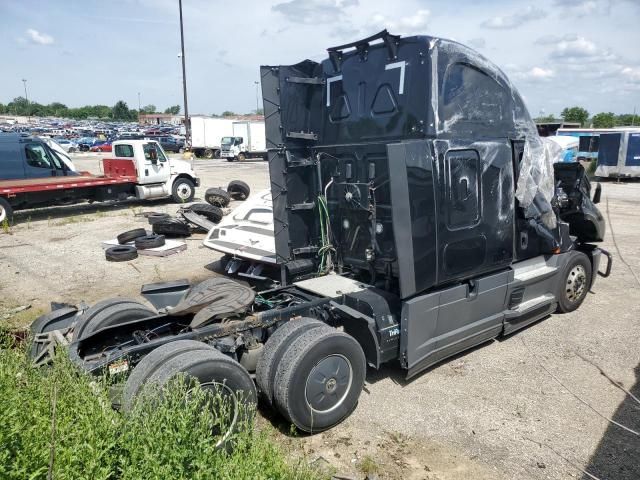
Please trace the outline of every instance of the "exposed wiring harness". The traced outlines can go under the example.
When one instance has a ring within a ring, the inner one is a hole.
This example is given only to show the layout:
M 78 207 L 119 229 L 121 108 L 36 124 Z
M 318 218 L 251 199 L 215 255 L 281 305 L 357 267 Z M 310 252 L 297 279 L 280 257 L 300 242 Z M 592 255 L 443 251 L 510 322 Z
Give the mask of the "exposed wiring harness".
M 331 227 L 329 213 L 325 194 L 318 196 L 318 207 L 321 235 L 321 245 L 318 251 L 318 255 L 320 258 L 318 273 L 325 274 L 333 270 L 333 263 L 332 254 L 336 251 L 331 242 Z M 325 193 L 331 183 L 331 182 L 325 188 Z

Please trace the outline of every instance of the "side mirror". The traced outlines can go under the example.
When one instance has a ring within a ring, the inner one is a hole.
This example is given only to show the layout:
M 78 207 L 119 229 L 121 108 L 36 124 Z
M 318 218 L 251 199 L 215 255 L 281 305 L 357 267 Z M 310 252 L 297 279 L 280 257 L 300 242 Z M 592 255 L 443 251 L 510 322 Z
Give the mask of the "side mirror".
M 601 196 L 602 188 L 600 183 L 598 183 L 592 200 L 593 203 L 596 204 L 600 203 L 601 199 Z

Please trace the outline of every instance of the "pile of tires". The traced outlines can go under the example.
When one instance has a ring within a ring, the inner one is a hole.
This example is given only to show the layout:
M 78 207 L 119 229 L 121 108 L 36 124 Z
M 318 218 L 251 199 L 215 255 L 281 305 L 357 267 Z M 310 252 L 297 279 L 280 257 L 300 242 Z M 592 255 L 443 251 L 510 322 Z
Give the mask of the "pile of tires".
M 250 194 L 250 188 L 248 184 L 241 180 L 231 180 L 226 189 L 220 188 L 210 188 L 205 191 L 205 200 L 212 205 L 220 208 L 224 208 L 228 206 L 231 200 L 246 200 Z
M 156 232 L 151 234 L 143 228 L 139 228 L 120 233 L 117 238 L 119 245 L 107 248 L 105 251 L 105 256 L 108 261 L 115 262 L 120 262 L 132 260 L 138 257 L 138 250 L 157 248 L 165 245 L 165 236 Z

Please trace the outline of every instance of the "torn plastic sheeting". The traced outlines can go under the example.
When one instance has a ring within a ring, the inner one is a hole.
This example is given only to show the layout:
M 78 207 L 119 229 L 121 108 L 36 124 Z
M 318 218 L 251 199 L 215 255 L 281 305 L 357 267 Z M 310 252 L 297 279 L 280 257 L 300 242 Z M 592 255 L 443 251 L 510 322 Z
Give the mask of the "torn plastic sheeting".
M 563 149 L 553 141 L 534 135 L 526 135 L 523 156 L 520 165 L 520 169 L 516 192 L 516 197 L 524 211 L 526 218 L 540 219 L 548 228 L 556 228 L 556 215 L 551 206 L 551 202 L 555 192 L 554 171 L 553 166 L 554 162 L 561 161 Z

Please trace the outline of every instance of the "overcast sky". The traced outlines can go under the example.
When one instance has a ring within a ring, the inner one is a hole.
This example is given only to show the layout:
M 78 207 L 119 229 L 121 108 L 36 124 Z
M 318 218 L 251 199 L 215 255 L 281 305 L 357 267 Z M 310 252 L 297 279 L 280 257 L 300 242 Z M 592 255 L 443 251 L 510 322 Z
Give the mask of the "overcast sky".
M 478 50 L 504 70 L 523 95 L 532 115 L 559 113 L 564 106 L 582 105 L 592 114 L 602 111 L 625 113 L 640 107 L 640 0 L 548 0 L 530 1 L 508 0 L 275 0 L 183 0 L 190 111 L 207 114 L 230 110 L 243 113 L 255 109 L 259 64 L 291 64 L 307 58 L 321 60 L 327 47 L 363 38 L 386 28 L 393 34 L 426 34 L 454 39 Z M 160 109 L 182 102 L 178 8 L 178 0 L 0 0 L 0 102 L 5 103 L 24 93 L 21 79 L 26 78 L 30 99 L 42 103 L 60 101 L 72 107 L 87 104 L 113 104 L 120 98 L 136 109 L 140 91 L 143 105 L 154 104 Z

